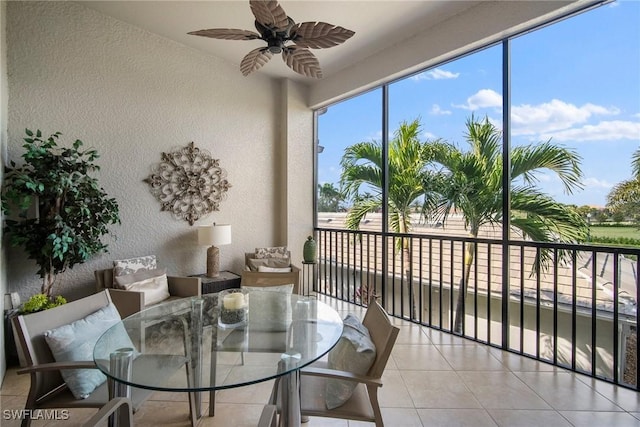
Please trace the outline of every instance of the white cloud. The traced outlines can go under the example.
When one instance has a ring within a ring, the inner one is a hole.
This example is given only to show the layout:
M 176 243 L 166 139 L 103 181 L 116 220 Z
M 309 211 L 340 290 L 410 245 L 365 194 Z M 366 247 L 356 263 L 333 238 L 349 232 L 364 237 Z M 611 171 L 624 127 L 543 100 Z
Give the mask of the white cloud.
M 453 113 L 449 110 L 444 110 L 437 104 L 433 104 L 431 109 L 429 113 L 433 115 L 450 115 Z
M 594 177 L 590 177 L 583 180 L 584 189 L 587 190 L 591 188 L 591 189 L 595 189 L 596 188 L 610 190 L 613 186 L 614 185 L 608 182 L 609 181 L 599 179 Z
M 427 80 L 433 80 L 452 79 L 456 79 L 461 73 L 455 73 L 438 68 L 432 70 L 426 71 L 416 75 L 409 78 L 414 81 Z
M 454 105 L 454 107 L 470 110 L 476 110 L 482 108 L 487 108 L 502 107 L 502 96 L 494 90 L 488 89 L 481 89 L 476 93 L 468 98 L 467 99 L 467 103 L 463 105 Z
M 537 105 L 524 104 L 512 106 L 511 117 L 513 129 L 512 131 L 513 135 L 533 135 L 568 129 L 576 125 L 587 122 L 593 115 L 615 115 L 620 113 L 619 109 L 615 108 L 608 108 L 588 103 L 580 107 L 557 99 L 554 99 L 548 102 Z
M 422 133 L 422 135 L 425 139 L 434 140 L 432 139 L 437 139 L 437 136 L 430 132 L 426 131 Z
M 629 139 L 630 140 L 640 141 L 640 122 L 621 121 L 618 120 L 614 121 L 602 121 L 595 125 L 585 125 L 580 127 L 552 132 L 547 132 L 540 135 L 540 139 L 546 140 L 552 137 L 554 141 L 605 141 Z

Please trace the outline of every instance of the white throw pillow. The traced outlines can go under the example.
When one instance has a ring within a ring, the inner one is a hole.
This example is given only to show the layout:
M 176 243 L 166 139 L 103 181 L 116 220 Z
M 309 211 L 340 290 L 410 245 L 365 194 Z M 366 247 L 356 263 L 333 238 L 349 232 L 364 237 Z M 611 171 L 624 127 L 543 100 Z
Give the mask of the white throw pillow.
M 272 267 L 260 265 L 258 268 L 259 273 L 260 272 L 264 272 L 283 273 L 290 272 L 292 271 L 291 267 Z
M 343 332 L 336 346 L 329 352 L 328 361 L 328 368 L 333 369 L 350 372 L 356 374 L 363 375 L 367 373 L 375 360 L 376 354 L 376 350 L 375 345 L 371 339 L 368 329 L 363 325 L 357 317 L 350 314 L 343 321 L 344 325 Z M 329 379 L 326 384 L 325 397 L 326 404 L 328 409 L 334 409 L 346 403 L 350 398 L 357 384 L 356 382 L 343 380 Z
M 153 277 L 139 281 L 122 285 L 125 290 L 131 291 L 144 292 L 144 302 L 145 306 L 150 306 L 161 302 L 170 297 L 168 286 L 168 280 L 166 274 L 162 274 L 161 276 Z

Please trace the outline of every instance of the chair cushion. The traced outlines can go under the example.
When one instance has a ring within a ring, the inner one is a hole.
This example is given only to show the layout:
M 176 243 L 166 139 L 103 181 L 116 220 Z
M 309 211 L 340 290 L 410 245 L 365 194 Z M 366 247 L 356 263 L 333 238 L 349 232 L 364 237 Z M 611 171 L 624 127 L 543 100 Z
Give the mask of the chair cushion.
M 170 296 L 168 285 L 168 281 L 165 268 L 152 270 L 140 271 L 134 273 L 116 277 L 115 278 L 116 283 L 119 288 L 131 291 L 143 292 L 145 306 L 153 305 L 168 299 Z
M 375 345 L 371 339 L 368 329 L 363 325 L 357 317 L 350 314 L 343 321 L 344 325 L 343 332 L 336 346 L 329 352 L 328 359 L 328 368 L 363 375 L 367 373 L 375 360 L 376 354 L 376 350 Z M 327 408 L 332 409 L 339 407 L 349 400 L 357 384 L 356 382 L 343 380 L 329 379 L 326 384 L 325 397 Z
M 119 323 L 121 318 L 114 304 L 109 305 L 83 318 L 73 322 L 45 332 L 44 337 L 54 357 L 57 362 L 78 361 L 93 361 L 94 346 L 101 335 L 112 326 Z M 106 376 L 98 369 L 70 369 L 61 371 L 62 376 L 73 395 L 78 399 L 85 399 L 106 380 Z M 133 348 L 133 344 L 123 326 L 121 332 L 113 335 L 114 348 L 122 348 L 129 347 Z
M 291 267 L 290 259 L 288 256 L 283 258 L 251 258 L 247 259 L 247 268 L 251 271 L 259 271 L 259 267 L 265 267 L 282 268 Z
M 259 266 L 258 271 L 261 272 L 283 273 L 291 272 L 292 271 L 291 267 L 283 267 L 279 268 L 279 267 Z
M 254 330 L 280 331 L 286 331 L 292 320 L 291 295 L 293 291 L 294 284 L 260 287 L 244 286 L 242 288 L 249 291 L 249 320 Z
M 270 258 L 289 258 L 289 253 L 286 246 L 280 246 L 282 247 L 277 247 L 255 248 L 255 259 Z
M 146 270 L 152 270 L 157 268 L 157 261 L 155 255 L 148 255 L 139 257 L 114 261 L 114 277 L 129 274 L 135 273 L 139 271 Z

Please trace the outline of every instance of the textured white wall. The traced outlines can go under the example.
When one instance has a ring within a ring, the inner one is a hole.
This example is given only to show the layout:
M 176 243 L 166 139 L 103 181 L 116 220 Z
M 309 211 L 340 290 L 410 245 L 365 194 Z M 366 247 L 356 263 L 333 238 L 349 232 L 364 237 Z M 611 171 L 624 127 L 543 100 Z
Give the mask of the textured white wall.
M 290 236 L 280 221 L 290 211 L 303 212 L 306 230 L 295 233 L 301 236 L 311 231 L 312 148 L 311 111 L 303 104 L 304 93 L 295 92 L 296 101 L 290 103 L 282 82 L 274 81 L 258 73 L 246 78 L 232 65 L 70 2 L 9 2 L 7 11 L 9 110 L 9 157 L 18 160 L 25 128 L 39 128 L 47 134 L 61 130 L 67 143 L 80 139 L 100 152 L 98 179 L 109 195 L 117 199 L 121 210 L 122 225 L 113 227 L 118 238 L 107 240 L 110 252 L 68 271 L 58 291 L 66 295 L 84 294 L 92 291 L 93 270 L 110 266 L 110 260 L 153 253 L 171 274 L 204 273 L 206 249 L 196 245 L 195 228 L 163 211 L 143 181 L 160 158 L 160 153 L 193 141 L 219 159 L 232 186 L 220 210 L 197 223 L 232 223 L 232 245 L 221 247 L 221 268 L 238 272 L 242 269 L 244 252 L 259 246 L 290 243 L 295 258 L 301 256 L 302 237 Z M 9 287 L 27 296 L 39 288 L 35 265 L 14 248 L 6 248 L 9 260 Z M 282 196 L 283 175 L 292 161 L 302 177 L 287 184 L 300 187 L 300 200 L 290 200 Z M 281 127 L 283 117 L 293 117 L 298 122 L 308 122 L 291 141 Z M 288 158 L 281 158 L 291 143 L 296 147 Z

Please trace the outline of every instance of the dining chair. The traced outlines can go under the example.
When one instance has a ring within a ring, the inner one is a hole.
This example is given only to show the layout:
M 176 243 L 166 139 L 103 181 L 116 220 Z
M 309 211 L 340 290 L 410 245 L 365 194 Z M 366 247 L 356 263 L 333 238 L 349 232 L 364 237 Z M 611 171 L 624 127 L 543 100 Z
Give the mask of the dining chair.
M 110 416 L 114 415 L 118 417 L 117 422 L 118 427 L 129 427 L 133 426 L 133 418 L 131 402 L 128 398 L 120 397 L 112 399 L 105 405 L 93 416 L 89 420 L 83 424 L 83 427 L 95 427 L 106 422 Z
M 365 375 L 360 375 L 328 368 L 327 362 L 318 362 L 301 370 L 300 386 L 301 392 L 301 416 L 311 416 L 375 422 L 376 427 L 384 427 L 378 400 L 378 390 L 383 384 L 381 379 L 398 334 L 400 329 L 392 324 L 388 315 L 378 302 L 372 297 L 369 302 L 362 324 L 367 328 L 376 349 L 376 355 L 372 365 Z M 351 397 L 342 405 L 334 409 L 327 409 L 326 398 L 326 384 L 331 379 L 346 380 L 357 384 Z
M 102 408 L 109 402 L 108 381 L 104 382 L 85 398 L 79 399 L 74 396 L 61 374 L 61 370 L 87 370 L 98 369 L 93 359 L 63 362 L 57 362 L 45 338 L 46 332 L 84 318 L 113 303 L 107 290 L 102 292 L 47 310 L 15 317 L 12 322 L 18 346 L 22 368 L 17 371 L 18 374 L 30 374 L 30 387 L 25 406 L 25 417 L 21 422 L 22 427 L 28 427 L 31 423 L 30 415 L 37 409 L 62 408 Z M 135 410 L 150 396 L 151 391 L 136 388 L 132 388 L 132 405 Z

